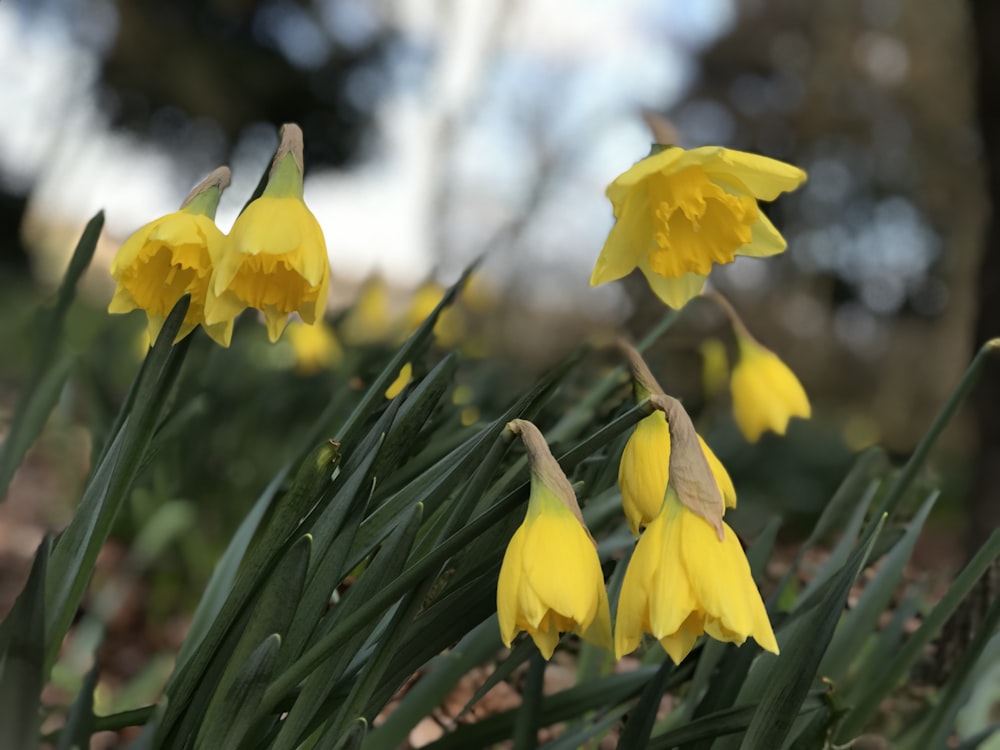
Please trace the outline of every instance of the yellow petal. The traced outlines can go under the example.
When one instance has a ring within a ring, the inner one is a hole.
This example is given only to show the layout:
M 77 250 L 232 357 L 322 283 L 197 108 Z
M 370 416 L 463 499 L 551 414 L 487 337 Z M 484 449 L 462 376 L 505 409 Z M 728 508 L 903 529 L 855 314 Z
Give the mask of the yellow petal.
M 739 339 L 740 358 L 733 372 L 730 385 L 736 424 L 749 442 L 756 442 L 765 431 L 770 430 L 780 434 L 785 434 L 789 420 L 794 416 L 808 418 L 811 414 L 811 408 L 803 387 L 793 372 L 773 353 L 742 335 Z
M 616 178 L 607 189 L 607 197 L 617 206 L 622 204 L 629 193 L 642 182 L 652 176 L 674 170 L 685 154 L 685 150 L 677 147 L 669 147 L 642 159 Z
M 609 234 L 595 265 L 590 280 L 590 285 L 594 286 L 619 279 L 630 273 L 645 256 L 653 237 L 653 215 L 645 191 L 634 191 L 625 196 L 620 210 L 616 207 L 617 219 Z
M 655 273 L 649 266 L 648 259 L 643 257 L 638 265 L 654 292 L 664 303 L 673 308 L 680 309 L 691 299 L 699 295 L 703 288 L 706 280 L 706 276 L 689 272 L 678 278 L 665 278 Z
M 705 630 L 715 638 L 740 644 L 751 636 L 765 649 L 777 652 L 777 645 L 762 600 L 752 577 L 747 559 L 735 534 L 729 526 L 724 523 L 724 540 L 720 543 L 712 526 L 685 509 L 680 518 L 681 557 L 695 597 L 701 609 L 706 613 Z
M 753 257 L 766 257 L 781 253 L 787 248 L 787 243 L 782 236 L 763 212 L 758 212 L 758 221 L 752 226 L 752 242 L 736 251 L 737 255 Z
M 621 490 L 623 507 L 632 534 L 638 537 L 640 528 L 650 523 L 660 511 L 669 478 L 670 434 L 663 412 L 657 411 L 643 419 L 637 424 L 624 449 L 619 469 L 618 481 Z
M 713 475 L 723 498 L 725 508 L 736 508 L 736 493 L 734 485 L 727 471 L 724 466 L 701 436 L 699 434 L 698 438 L 701 446 Z
M 525 535 L 525 528 L 523 523 L 513 535 L 506 550 L 501 567 L 497 587 L 497 610 L 501 639 L 508 648 L 520 629 L 517 624 L 523 564 L 523 550 Z
M 802 169 L 774 159 L 750 153 L 713 146 L 707 146 L 690 150 L 686 155 L 686 160 L 700 164 L 712 177 L 719 175 L 722 180 L 731 175 L 739 180 L 759 199 L 771 201 L 782 193 L 796 189 L 806 181 L 807 175 Z

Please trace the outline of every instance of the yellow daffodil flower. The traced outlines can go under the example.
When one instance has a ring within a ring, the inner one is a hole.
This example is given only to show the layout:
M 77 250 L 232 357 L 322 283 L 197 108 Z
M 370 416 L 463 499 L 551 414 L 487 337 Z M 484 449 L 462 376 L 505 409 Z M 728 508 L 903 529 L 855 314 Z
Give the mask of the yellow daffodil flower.
M 765 431 L 769 430 L 784 435 L 791 417 L 810 418 L 811 408 L 807 395 L 797 377 L 779 357 L 749 337 L 738 333 L 739 357 L 733 371 L 730 384 L 734 413 L 737 425 L 747 441 L 756 442 Z
M 384 394 L 386 399 L 393 399 L 400 394 L 412 378 L 412 363 L 406 362 L 401 369 L 396 379 L 389 385 Z
M 627 442 L 620 462 L 618 479 L 622 497 L 622 503 L 630 529 L 635 536 L 639 536 L 640 529 L 650 523 L 660 511 L 668 484 L 671 447 L 670 431 L 665 414 L 661 411 L 657 411 L 639 421 Z M 702 438 L 698 435 L 698 441 L 705 456 L 726 508 L 734 508 L 736 504 L 736 492 L 731 478 L 723 465 Z
M 665 395 L 640 353 L 626 341 L 618 340 L 618 346 L 628 363 L 631 372 L 636 402 L 648 399 L 658 410 L 639 421 L 624 448 L 619 468 L 618 480 L 628 524 L 634 536 L 660 512 L 672 469 L 679 469 L 683 475 L 675 478 L 685 503 L 696 500 L 707 504 L 696 509 L 698 513 L 707 513 L 719 530 L 724 509 L 736 507 L 736 494 L 734 485 L 724 466 L 704 440 L 695 431 L 690 419 L 679 402 Z M 707 493 L 699 490 L 704 481 L 713 483 Z M 675 439 L 681 440 L 679 452 L 674 451 L 672 444 Z
M 750 636 L 765 650 L 778 654 L 778 646 L 764 606 L 739 541 L 730 527 L 723 522 L 724 539 L 720 540 L 711 525 L 683 505 L 671 487 L 662 508 L 639 539 L 623 579 L 615 626 L 615 653 L 619 658 L 639 646 L 643 632 L 648 632 L 658 639 L 673 661 L 679 664 L 692 649 L 697 638 L 704 633 L 718 640 L 740 645 Z
M 320 320 L 312 326 L 296 321 L 288 326 L 288 338 L 294 354 L 296 370 L 301 374 L 308 375 L 314 374 L 328 367 L 334 366 L 340 362 L 343 356 L 343 350 L 332 329 Z
M 214 270 L 210 294 L 206 302 L 206 319 L 211 323 L 231 320 L 249 306 L 261 310 L 265 317 L 269 339 L 273 342 L 279 338 L 291 313 L 297 312 L 305 323 L 312 324 L 321 319 L 326 305 L 329 281 L 329 265 L 323 233 L 315 217 L 303 201 L 301 131 L 295 124 L 282 127 L 282 143 L 277 152 L 267 186 L 261 197 L 251 203 L 237 219 L 220 252 L 213 258 Z
M 229 169 L 224 167 L 215 171 L 191 193 L 180 210 L 161 217 L 140 228 L 125 241 L 112 261 L 111 274 L 117 285 L 108 309 L 112 313 L 126 313 L 138 308 L 146 311 L 150 344 L 155 341 L 169 312 L 184 294 L 190 294 L 190 303 L 183 323 L 177 335 L 177 341 L 189 334 L 197 325 L 202 325 L 211 338 L 223 346 L 229 346 L 232 330 L 232 320 L 205 323 L 205 305 L 212 268 L 212 256 L 222 246 L 224 236 L 214 223 L 215 211 L 222 191 L 229 183 Z
M 603 575 L 594 542 L 584 524 L 571 486 L 550 452 L 542 436 L 530 422 L 516 420 L 507 426 L 522 437 L 528 450 L 531 473 L 531 490 L 525 520 L 512 537 L 504 556 L 497 587 L 497 610 L 502 641 L 509 647 L 519 631 L 527 631 L 544 657 L 550 658 L 562 632 L 575 632 L 596 645 L 607 648 L 611 645 L 610 615 Z
M 391 295 L 387 282 L 380 276 L 373 276 L 363 284 L 353 304 L 343 320 L 340 329 L 344 340 L 351 345 L 385 343 L 395 336 L 399 324 L 392 314 Z
M 669 306 L 678 308 L 700 293 L 706 278 L 714 265 L 731 263 L 738 255 L 762 257 L 781 253 L 787 246 L 782 236 L 758 207 L 757 200 L 773 201 L 780 193 L 796 189 L 807 179 L 804 170 L 767 157 L 708 145 L 690 150 L 668 146 L 649 155 L 615 179 L 606 191 L 617 218 L 595 265 L 590 282 L 594 286 L 621 278 L 638 267 L 656 294 Z
M 702 383 L 703 391 L 707 399 L 714 399 L 726 391 L 729 381 L 729 363 L 725 344 L 717 338 L 709 338 L 702 342 L 699 348 L 702 359 Z
M 427 282 L 419 287 L 414 294 L 405 315 L 405 332 L 408 336 L 427 318 L 444 296 L 446 289 L 435 282 Z M 459 308 L 453 304 L 441 311 L 433 330 L 438 345 L 449 349 L 458 346 L 462 341 L 466 332 L 465 320 Z

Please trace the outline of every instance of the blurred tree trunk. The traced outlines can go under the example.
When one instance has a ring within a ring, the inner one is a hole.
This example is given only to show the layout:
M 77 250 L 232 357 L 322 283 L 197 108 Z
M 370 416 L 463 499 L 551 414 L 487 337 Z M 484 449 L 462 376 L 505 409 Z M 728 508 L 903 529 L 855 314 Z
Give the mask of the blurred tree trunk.
M 990 212 L 984 237 L 978 285 L 978 307 L 974 343 L 977 350 L 988 339 L 1000 336 L 1000 5 L 994 0 L 971 0 L 971 18 L 977 68 L 977 111 L 987 178 L 987 198 Z M 988 363 L 973 396 L 979 435 L 979 451 L 971 497 L 968 534 L 970 556 L 1000 524 L 1000 362 L 995 356 Z
M 994 0 L 970 0 L 972 37 L 977 71 L 976 90 L 978 123 L 982 142 L 989 214 L 984 235 L 978 279 L 978 306 L 975 324 L 973 354 L 987 340 L 1000 336 L 1000 5 Z M 993 357 L 987 362 L 972 396 L 978 435 L 978 447 L 967 517 L 966 554 L 970 559 L 1000 523 L 1000 361 Z M 948 622 L 918 672 L 918 679 L 942 685 L 977 633 L 990 605 L 1000 593 L 1000 560 L 995 560 Z

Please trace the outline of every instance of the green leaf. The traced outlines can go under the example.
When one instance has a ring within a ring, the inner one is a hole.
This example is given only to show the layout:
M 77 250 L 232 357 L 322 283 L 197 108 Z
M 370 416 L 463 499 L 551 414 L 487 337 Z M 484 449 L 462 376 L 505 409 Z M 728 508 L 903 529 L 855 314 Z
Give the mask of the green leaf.
M 419 432 L 435 409 L 442 396 L 450 385 L 457 367 L 457 355 L 452 353 L 447 356 L 405 396 L 391 429 L 387 434 L 376 467 L 376 472 L 379 476 L 389 474 L 407 458 L 416 452 L 419 446 L 417 439 Z
M 887 463 L 884 451 L 876 445 L 865 450 L 859 455 L 834 494 L 825 506 L 807 539 L 799 549 L 793 561 L 768 599 L 768 610 L 773 611 L 791 579 L 797 572 L 806 553 L 833 532 L 845 517 L 850 516 L 852 508 L 857 515 L 858 498 L 868 491 L 875 492 L 871 487 L 874 474 L 882 470 Z
M 991 639 L 995 637 L 1000 620 L 1000 597 L 994 599 L 978 628 L 976 634 L 953 670 L 935 705 L 917 724 L 910 727 L 903 741 L 899 742 L 899 750 L 921 750 L 926 747 L 945 747 L 954 725 L 956 715 L 967 700 L 972 678 L 979 660 Z
M 841 536 L 824 564 L 805 588 L 793 605 L 793 611 L 814 606 L 817 602 L 817 595 L 829 581 L 844 570 L 844 566 L 855 546 L 855 542 L 864 524 L 866 515 L 880 484 L 873 481 L 856 506 Z
M 355 656 L 379 624 L 379 619 L 369 617 L 356 624 L 345 625 L 358 610 L 357 603 L 371 602 L 374 594 L 387 588 L 387 584 L 395 579 L 404 566 L 419 528 L 422 510 L 420 505 L 412 507 L 404 521 L 386 541 L 368 568 L 363 572 L 338 605 L 333 608 L 323 623 L 324 631 L 320 633 L 320 643 L 334 635 L 339 635 L 344 641 L 345 647 L 318 659 L 309 671 L 292 681 L 286 677 L 302 660 L 296 662 L 277 678 L 265 697 L 259 712 L 263 716 L 274 710 L 283 694 L 279 686 L 283 679 L 293 685 L 305 678 L 303 687 L 283 722 L 272 750 L 293 750 L 325 717 L 319 715 L 320 709 Z M 304 659 L 314 652 L 315 646 L 306 652 Z M 336 729 L 338 736 L 343 727 Z M 353 710 L 347 715 L 357 715 Z
M 745 750 L 760 748 L 779 748 L 784 741 L 805 700 L 854 582 L 867 562 L 869 554 L 882 526 L 878 524 L 871 527 L 857 545 L 840 572 L 832 578 L 813 607 L 790 619 L 783 631 L 779 632 L 782 653 L 780 657 L 764 657 L 755 665 L 756 675 L 752 672 L 741 691 L 741 695 L 761 695 L 760 702 L 740 747 Z
M 200 599 L 177 657 L 175 672 L 182 671 L 187 661 L 200 644 L 205 634 L 217 616 L 230 592 L 240 564 L 264 514 L 270 506 L 288 472 L 287 466 L 278 472 L 256 501 L 241 523 L 218 562 Z
M 542 746 L 544 750 L 579 750 L 580 748 L 595 747 L 595 744 L 587 744 L 592 740 L 600 737 L 610 731 L 627 711 L 629 706 L 625 704 L 612 709 L 601 716 L 599 720 L 580 723 L 578 729 L 570 729 L 564 734 Z
M 219 650 L 234 624 L 244 613 L 255 592 L 296 529 L 304 513 L 315 504 L 317 497 L 329 483 L 335 460 L 340 459 L 337 447 L 327 442 L 316 448 L 301 464 L 287 493 L 273 505 L 271 512 L 248 548 L 248 554 L 242 562 L 228 597 L 199 644 L 184 664 L 182 669 L 175 671 L 166 689 L 167 705 L 156 735 L 160 741 L 172 735 L 176 722 L 180 719 L 199 686 L 208 683 L 206 672 L 211 664 L 216 661 Z
M 465 269 L 458 281 L 447 290 L 438 304 L 417 329 L 396 353 L 369 387 L 365 394 L 337 433 L 342 441 L 349 443 L 354 438 L 354 434 L 384 400 L 384 394 L 389 385 L 395 380 L 404 365 L 422 355 L 433 340 L 433 330 L 442 311 L 452 304 L 479 263 L 478 259 Z
M 313 750 L 359 750 L 364 746 L 368 724 L 364 717 L 357 717 L 350 726 L 339 738 L 331 733 L 322 735 Z
M 168 397 L 179 373 L 191 338 L 186 338 L 176 345 L 172 343 L 184 319 L 190 299 L 185 294 L 168 316 L 140 374 L 136 390 L 135 404 L 93 474 L 72 519 L 53 546 L 46 586 L 46 674 L 54 662 L 87 586 L 99 552 L 108 536 L 113 522 L 139 470 Z
M 0 502 L 5 498 L 10 481 L 31 445 L 40 433 L 54 405 L 71 370 L 74 358 L 66 353 L 59 354 L 69 308 L 75 296 L 77 283 L 89 264 L 95 251 L 104 220 L 103 212 L 98 212 L 88 223 L 75 249 L 57 294 L 55 305 L 52 310 L 40 310 L 34 324 L 36 345 L 28 377 L 15 407 L 8 432 L 0 452 Z
M 648 747 L 651 734 L 665 689 L 669 678 L 674 670 L 674 663 L 668 659 L 663 662 L 652 679 L 647 684 L 643 690 L 638 703 L 630 714 L 622 732 L 617 746 L 619 750 L 643 750 Z
M 39 747 L 39 732 L 41 720 L 40 696 L 44 681 L 45 588 L 51 548 L 51 537 L 46 534 L 39 546 L 27 581 L 7 617 L 0 627 L 0 748 L 27 750 Z
M 543 696 L 540 702 L 537 717 L 538 726 L 542 727 L 581 716 L 588 712 L 615 706 L 636 696 L 656 672 L 657 667 L 642 667 L 629 673 L 614 674 L 582 684 L 556 694 Z M 519 708 L 493 715 L 475 723 L 459 725 L 455 730 L 435 742 L 425 746 L 425 750 L 460 750 L 483 747 L 510 737 Z
M 407 692 L 382 724 L 375 728 L 365 741 L 365 750 L 396 750 L 406 739 L 412 729 L 425 717 L 430 715 L 454 689 L 461 678 L 496 653 L 500 649 L 499 631 L 495 614 L 475 627 L 453 648 L 436 659 L 431 666 Z
M 936 416 L 930 427 L 904 466 L 881 499 L 875 518 L 885 514 L 888 518 L 892 518 L 939 436 L 962 404 L 975 383 L 988 360 L 1000 350 L 1000 339 L 995 338 L 983 344 L 947 401 Z
M 837 733 L 837 742 L 843 742 L 858 735 L 876 713 L 880 704 L 904 677 L 920 657 L 922 652 L 972 589 L 976 582 L 1000 553 L 1000 530 L 995 530 L 984 545 L 958 576 L 936 606 L 924 619 L 918 630 L 908 638 L 888 667 L 869 684 L 861 687 L 856 702 L 839 727 Z
M 259 702 L 267 683 L 276 666 L 281 638 L 288 630 L 299 602 L 312 548 L 312 537 L 306 533 L 295 542 L 274 568 L 252 608 L 252 614 L 231 655 L 218 654 L 227 663 L 214 689 L 214 695 L 208 707 L 196 746 L 212 750 L 218 743 L 219 731 L 229 725 L 236 693 L 242 693 L 244 701 L 250 690 L 254 691 L 255 703 Z M 235 685 L 241 679 L 245 680 L 243 686 L 237 689 Z M 244 717 L 248 725 L 252 720 L 252 713 Z M 266 671 L 266 679 L 261 677 Z
M 522 701 L 515 714 L 512 736 L 514 750 L 534 750 L 537 746 L 538 722 L 540 705 L 543 689 L 544 676 L 546 661 L 537 650 L 531 657 L 522 690 Z
M 903 538 L 893 549 L 881 565 L 872 581 L 867 584 L 857 604 L 848 614 L 838 628 L 820 666 L 820 672 L 833 682 L 839 684 L 851 665 L 852 657 L 860 652 L 867 638 L 876 631 L 879 618 L 889 608 L 894 594 L 902 578 L 904 568 L 910 557 L 929 514 L 940 494 L 934 491 L 911 521 Z
M 94 667 L 87 672 L 76 698 L 73 703 L 65 725 L 60 731 L 56 750 L 74 750 L 74 748 L 89 748 L 91 743 L 91 736 L 95 731 L 95 718 L 93 710 L 94 692 L 98 682 L 99 674 L 98 666 L 95 662 Z
M 195 746 L 199 750 L 238 750 L 243 739 L 251 728 L 256 715 L 256 709 L 277 664 L 278 653 L 281 645 L 281 636 L 275 633 L 266 638 L 239 664 L 235 677 L 228 686 L 220 686 L 212 705 L 219 708 L 213 712 L 211 707 L 203 722 Z
M 694 719 L 683 726 L 652 738 L 648 746 L 648 750 L 670 750 L 681 746 L 686 747 L 691 743 L 708 741 L 744 730 L 750 724 L 758 705 L 754 705 L 729 708 Z

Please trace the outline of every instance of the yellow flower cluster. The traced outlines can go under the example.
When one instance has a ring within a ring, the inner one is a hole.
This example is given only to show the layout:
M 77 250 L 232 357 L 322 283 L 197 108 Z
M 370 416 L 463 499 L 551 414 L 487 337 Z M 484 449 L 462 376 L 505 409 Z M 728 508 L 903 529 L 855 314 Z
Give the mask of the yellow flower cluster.
M 185 293 L 190 295 L 190 303 L 178 340 L 200 324 L 212 339 L 226 347 L 230 343 L 234 318 L 249 307 L 263 312 L 271 342 L 278 340 L 292 313 L 297 313 L 307 325 L 322 319 L 328 295 L 329 267 L 325 241 L 320 225 L 303 200 L 302 134 L 297 125 L 285 125 L 265 191 L 240 214 L 227 237 L 215 226 L 214 217 L 221 193 L 229 183 L 229 170 L 221 167 L 193 191 L 180 210 L 152 221 L 130 236 L 118 251 L 110 269 L 117 286 L 108 311 L 119 314 L 140 308 L 147 313 L 150 341 L 155 340 L 168 313 Z
M 617 658 L 636 649 L 646 631 L 654 636 L 677 664 L 686 657 L 701 634 L 740 645 L 750 636 L 764 649 L 777 654 L 779 647 L 738 538 L 722 518 L 725 510 L 736 506 L 735 488 L 723 465 L 697 433 L 679 402 L 664 395 L 636 351 L 623 345 L 630 361 L 637 397 L 650 400 L 658 411 L 640 421 L 625 447 L 618 472 L 623 506 L 631 530 L 639 539 L 623 579 L 614 626 L 613 646 Z M 501 636 L 508 647 L 519 630 L 527 631 L 545 657 L 550 658 L 562 632 L 575 632 L 597 645 L 611 648 L 611 632 L 603 574 L 593 541 L 584 524 L 573 490 L 535 427 L 519 419 L 510 425 L 526 442 L 531 466 L 531 491 L 526 517 L 508 545 L 498 580 L 497 605 Z

